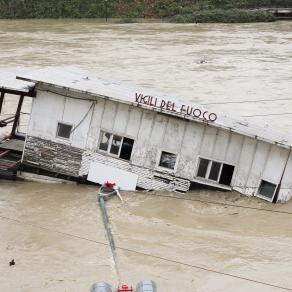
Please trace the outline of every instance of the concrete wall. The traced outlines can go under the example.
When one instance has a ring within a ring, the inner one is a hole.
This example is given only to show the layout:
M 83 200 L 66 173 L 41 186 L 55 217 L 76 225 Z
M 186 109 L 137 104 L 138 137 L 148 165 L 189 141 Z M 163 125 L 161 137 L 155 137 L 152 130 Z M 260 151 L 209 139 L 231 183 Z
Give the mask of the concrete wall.
M 196 178 L 199 157 L 235 165 L 235 170 L 231 186 L 236 190 L 247 195 L 256 195 L 261 181 L 263 179 L 276 184 L 280 183 L 285 168 L 289 153 L 286 149 L 260 141 L 254 138 L 244 136 L 208 125 L 194 122 L 120 103 L 100 98 L 92 101 L 68 98 L 45 91 L 38 91 L 37 97 L 34 101 L 28 135 L 33 136 L 71 145 L 87 151 L 86 162 L 81 175 L 85 175 L 88 165 L 89 153 L 97 153 L 100 130 L 106 130 L 110 132 L 131 138 L 135 140 L 131 163 L 124 162 L 138 167 L 156 171 L 162 174 L 171 175 L 192 181 L 200 182 L 218 186 L 218 184 Z M 63 121 L 75 126 L 82 122 L 74 132 L 70 141 L 65 141 L 56 137 L 57 121 Z M 158 167 L 161 151 L 165 151 L 177 154 L 178 160 L 175 171 L 162 169 Z M 283 200 L 291 196 L 292 179 L 290 175 L 292 171 L 292 159 L 290 155 L 281 187 L 287 189 L 280 192 L 280 196 Z M 97 159 L 96 156 L 92 155 L 92 159 Z

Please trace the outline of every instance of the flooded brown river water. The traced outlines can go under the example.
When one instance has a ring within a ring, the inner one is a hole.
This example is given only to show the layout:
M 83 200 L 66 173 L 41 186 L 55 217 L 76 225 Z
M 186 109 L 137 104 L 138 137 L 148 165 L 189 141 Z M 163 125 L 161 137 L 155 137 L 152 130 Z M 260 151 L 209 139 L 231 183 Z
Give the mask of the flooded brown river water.
M 208 104 L 218 112 L 228 112 L 235 117 L 244 116 L 250 121 L 272 124 L 274 128 L 291 134 L 292 124 L 292 22 L 279 22 L 268 24 L 215 24 L 193 25 L 158 24 L 105 24 L 92 20 L 73 21 L 45 20 L 12 21 L 0 20 L 0 81 L 20 72 L 48 66 L 72 65 L 91 70 L 97 74 L 152 88 L 189 101 Z M 114 198 L 107 205 L 118 250 L 118 260 L 121 277 L 124 282 L 135 284 L 141 279 L 150 278 L 157 282 L 160 292 L 202 292 L 261 291 L 265 292 L 292 291 L 292 202 L 282 205 L 272 205 L 253 198 L 249 199 L 238 194 L 197 190 L 184 195 L 164 193 L 125 193 L 123 203 Z M 96 200 L 97 188 L 90 186 L 84 186 L 0 181 L 0 291 L 55 291 L 88 291 L 91 284 L 98 280 L 104 280 L 114 285 L 118 282 Z M 13 112 L 16 102 L 10 98 L 6 100 L 3 116 Z M 265 211 L 226 205 L 213 204 L 204 201 L 212 201 L 280 212 Z M 28 113 L 31 102 L 27 101 L 23 110 Z M 26 130 L 27 119 L 22 119 L 22 131 Z M 17 265 L 9 267 L 8 263 L 13 257 Z M 208 271 L 206 269 L 233 275 L 234 277 Z M 173 195 L 191 200 L 164 197 Z
M 151 88 L 185 100 L 207 104 L 217 112 L 228 113 L 234 117 L 243 116 L 254 122 L 273 124 L 274 128 L 291 134 L 292 122 L 292 102 L 291 98 L 292 86 L 292 22 L 285 22 L 250 24 L 189 24 L 185 25 L 171 24 L 106 24 L 93 20 L 0 20 L 0 80 L 7 77 L 9 72 L 20 72 L 48 66 L 78 66 L 86 70 L 90 70 L 99 75 L 129 82 Z
M 124 203 L 115 198 L 107 203 L 112 228 L 118 250 L 118 261 L 121 277 L 124 282 L 136 284 L 141 279 L 150 278 L 156 281 L 161 292 L 184 291 L 212 292 L 241 291 L 263 291 L 268 292 L 285 290 L 210 272 L 195 267 L 201 267 L 283 287 L 292 288 L 292 230 L 291 226 L 292 212 L 292 204 L 274 205 L 254 199 L 248 199 L 235 193 L 210 192 L 198 190 L 187 195 L 172 194 L 179 198 L 164 198 L 169 193 L 123 193 Z M 90 186 L 65 185 L 2 181 L 0 196 L 0 291 L 89 291 L 89 285 L 97 280 L 105 280 L 113 285 L 118 283 L 106 237 L 96 199 L 97 188 Z M 205 201 L 218 201 L 237 205 L 290 213 L 278 213 L 207 203 Z M 14 257 L 16 265 L 9 268 L 8 263 Z M 177 199 L 186 197 L 194 201 Z

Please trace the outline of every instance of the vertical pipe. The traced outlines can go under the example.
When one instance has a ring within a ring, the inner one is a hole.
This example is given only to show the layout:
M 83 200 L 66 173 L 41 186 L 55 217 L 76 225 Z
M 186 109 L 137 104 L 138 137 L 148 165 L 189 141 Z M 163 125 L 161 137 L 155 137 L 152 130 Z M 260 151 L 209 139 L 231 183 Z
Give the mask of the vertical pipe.
M 2 109 L 3 104 L 4 100 L 5 92 L 3 91 L 1 92 L 0 101 L 0 115 L 2 111 Z
M 106 8 L 105 6 L 106 10 L 106 23 L 108 20 L 108 0 L 105 0 L 105 4 Z
M 282 181 L 285 174 L 286 170 L 289 160 L 291 153 L 291 149 L 292 151 L 291 146 L 288 153 L 287 161 L 286 159 L 285 165 L 281 176 L 281 178 L 277 188 L 276 193 L 274 197 L 273 202 L 274 203 L 278 202 L 278 196 L 281 189 Z
M 22 94 L 19 99 L 18 105 L 15 115 L 15 117 L 11 133 L 11 135 L 12 139 L 15 135 L 16 129 L 19 121 L 20 115 L 21 110 L 24 98 L 24 97 Z

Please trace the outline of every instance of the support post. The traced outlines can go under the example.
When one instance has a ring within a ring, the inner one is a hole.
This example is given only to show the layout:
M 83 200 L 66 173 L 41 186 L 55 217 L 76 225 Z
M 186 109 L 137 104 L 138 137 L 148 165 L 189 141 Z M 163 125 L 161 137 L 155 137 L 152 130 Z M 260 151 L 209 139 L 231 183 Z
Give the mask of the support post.
M 105 8 L 106 12 L 105 10 L 106 18 L 106 22 L 108 22 L 108 0 L 105 0 Z
M 0 115 L 2 111 L 2 109 L 3 104 L 4 100 L 5 92 L 3 91 L 1 92 L 0 101 Z
M 11 133 L 11 138 L 15 137 L 16 129 L 19 121 L 20 115 L 21 110 L 24 98 L 24 97 L 22 94 L 19 99 L 17 110 L 16 109 L 15 117 Z

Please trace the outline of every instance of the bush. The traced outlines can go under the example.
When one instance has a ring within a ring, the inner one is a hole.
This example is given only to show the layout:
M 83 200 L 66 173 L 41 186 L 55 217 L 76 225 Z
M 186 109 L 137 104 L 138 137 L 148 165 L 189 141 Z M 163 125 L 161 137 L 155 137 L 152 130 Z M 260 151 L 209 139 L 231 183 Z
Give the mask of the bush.
M 253 11 L 237 9 L 224 10 L 222 9 L 213 9 L 211 10 L 204 10 L 196 11 L 191 14 L 177 15 L 171 18 L 170 21 L 176 23 L 237 23 L 258 22 L 268 22 L 276 20 L 275 16 L 270 13 L 258 11 Z
M 291 6 L 291 0 L 178 0 L 81 0 L 0 0 L 0 18 L 95 18 L 105 18 L 106 14 L 110 17 L 119 17 L 132 18 L 145 17 L 149 18 L 162 17 L 172 17 L 172 21 L 177 22 L 238 22 L 261 21 L 272 21 L 273 17 L 262 12 L 255 12 L 245 11 L 244 9 L 263 7 L 275 7 L 280 6 L 284 7 Z

